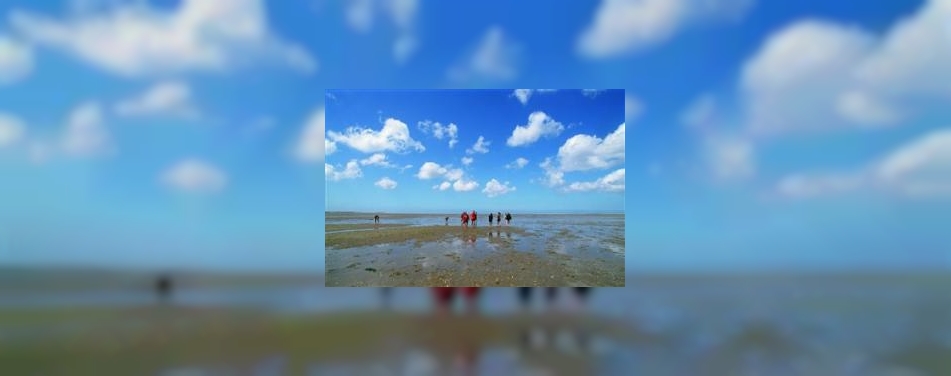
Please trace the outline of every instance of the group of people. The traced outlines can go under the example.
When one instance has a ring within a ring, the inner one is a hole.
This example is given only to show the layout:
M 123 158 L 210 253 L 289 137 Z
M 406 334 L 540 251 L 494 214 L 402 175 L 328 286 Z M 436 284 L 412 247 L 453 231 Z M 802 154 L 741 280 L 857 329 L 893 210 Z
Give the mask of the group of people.
M 472 226 L 477 226 L 477 212 L 474 210 L 470 212 L 462 212 L 460 218 L 462 227 L 467 228 L 471 222 Z M 495 213 L 490 213 L 488 218 L 490 226 L 497 223 L 498 226 L 502 226 L 503 222 L 503 216 L 501 212 Z M 511 213 L 506 212 L 504 218 L 506 226 L 511 223 L 512 217 Z M 446 221 L 448 225 L 448 217 L 446 217 Z
M 440 314 L 445 314 L 451 311 L 455 298 L 460 296 L 466 300 L 466 312 L 474 313 L 478 311 L 481 288 L 477 287 L 431 287 L 435 303 L 436 312 Z M 529 287 L 520 287 L 518 290 L 518 297 L 522 311 L 528 311 L 531 305 L 533 295 L 535 288 Z M 591 287 L 572 287 L 576 300 L 582 307 L 586 306 L 588 298 L 590 294 Z M 551 309 L 557 300 L 558 292 L 558 287 L 545 287 L 545 294 L 546 306 Z M 390 307 L 391 288 L 385 286 L 383 289 L 384 307 Z

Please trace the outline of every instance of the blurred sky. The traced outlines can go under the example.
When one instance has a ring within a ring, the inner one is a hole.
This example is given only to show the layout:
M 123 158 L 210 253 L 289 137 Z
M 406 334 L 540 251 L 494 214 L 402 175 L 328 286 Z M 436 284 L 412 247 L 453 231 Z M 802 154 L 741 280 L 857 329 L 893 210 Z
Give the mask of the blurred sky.
M 866 0 L 773 2 L 746 0 L 469 1 L 217 1 L 11 0 L 0 6 L 0 264 L 291 270 L 323 270 L 324 173 L 330 168 L 345 172 L 347 159 L 325 159 L 324 90 L 366 88 L 625 88 L 625 122 L 633 131 L 625 142 L 627 270 L 809 268 L 946 268 L 951 262 L 951 236 L 947 235 L 951 186 L 951 1 Z M 564 161 L 550 148 L 554 163 L 542 167 L 536 157 L 525 166 L 517 188 L 568 198 L 572 178 L 546 188 L 525 179 L 564 173 Z M 531 92 L 525 109 L 554 99 L 541 92 Z M 347 182 L 369 193 L 376 181 L 367 176 Z M 438 144 L 414 124 L 408 130 L 429 146 Z M 385 128 L 373 115 L 361 125 L 377 133 Z M 459 148 L 470 148 L 476 140 L 460 128 Z M 478 176 L 481 189 L 462 193 L 483 198 L 488 176 Z M 449 113 L 428 120 L 463 123 Z M 599 124 L 602 139 L 617 124 Z

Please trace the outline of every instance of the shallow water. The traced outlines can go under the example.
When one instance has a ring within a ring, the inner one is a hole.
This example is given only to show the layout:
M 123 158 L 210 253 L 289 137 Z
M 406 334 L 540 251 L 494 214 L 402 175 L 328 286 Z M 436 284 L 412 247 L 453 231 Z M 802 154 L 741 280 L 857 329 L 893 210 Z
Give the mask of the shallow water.
M 526 231 L 524 235 L 505 226 L 489 226 L 486 218 L 480 217 L 479 223 L 456 235 L 430 242 L 410 241 L 340 249 L 328 249 L 326 256 L 327 286 L 443 286 L 447 285 L 504 286 L 624 286 L 624 215 L 553 215 L 531 214 L 514 216 L 512 225 Z M 391 219 L 384 215 L 380 221 L 385 224 L 406 224 L 411 226 L 440 225 L 444 216 L 401 214 Z M 327 224 L 366 224 L 369 220 L 350 216 L 327 216 Z M 361 231 L 376 231 L 373 229 L 335 230 L 327 233 Z M 458 227 L 458 223 L 451 220 L 450 225 Z
M 827 278 L 819 282 L 811 278 L 723 280 L 712 278 L 685 282 L 631 278 L 627 289 L 595 289 L 590 305 L 591 311 L 619 319 L 656 336 L 656 340 L 616 346 L 589 358 L 594 375 L 951 375 L 951 299 L 947 294 L 946 283 L 926 283 L 900 279 L 875 283 L 845 278 Z M 246 293 L 183 292 L 177 302 L 185 305 L 256 306 L 287 314 L 304 314 L 344 309 L 373 309 L 378 304 L 379 292 L 373 289 L 315 288 Z M 313 364 L 312 374 L 372 374 L 376 368 L 394 375 L 446 374 L 433 364 L 446 360 L 425 347 L 396 345 L 392 351 L 375 354 L 362 361 Z M 523 375 L 527 368 L 545 368 L 545 356 L 567 358 L 572 352 L 555 349 L 538 355 L 542 360 L 532 364 L 533 355 L 514 345 L 473 350 L 476 375 Z M 87 298 L 90 305 L 129 305 L 130 300 L 103 296 L 92 300 L 90 294 L 69 296 L 65 294 L 15 303 L 0 299 L 9 308 L 39 303 L 46 307 L 73 306 Z M 396 288 L 392 299 L 396 310 L 423 312 L 429 309 L 429 290 L 420 288 Z M 514 289 L 485 289 L 483 309 L 486 315 L 503 315 L 518 308 Z M 282 354 L 264 354 L 254 362 L 263 369 L 280 369 Z M 0 323 L 0 339 L 13 340 L 11 328 Z M 175 366 L 179 369 L 191 367 L 206 370 L 219 365 Z M 140 301 L 150 300 L 143 292 Z

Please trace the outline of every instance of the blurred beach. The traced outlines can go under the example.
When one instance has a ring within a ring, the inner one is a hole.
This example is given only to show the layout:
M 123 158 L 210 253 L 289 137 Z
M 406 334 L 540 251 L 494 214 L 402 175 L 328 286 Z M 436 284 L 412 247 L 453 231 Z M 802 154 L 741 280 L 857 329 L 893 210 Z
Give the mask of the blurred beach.
M 148 374 L 167 375 L 289 375 L 446 375 L 459 357 L 471 357 L 475 375 L 951 375 L 951 300 L 946 293 L 951 274 L 887 274 L 671 275 L 629 276 L 627 289 L 595 288 L 588 313 L 578 316 L 542 311 L 540 298 L 534 312 L 520 315 L 514 288 L 485 288 L 481 317 L 432 318 L 428 288 L 394 288 L 391 312 L 380 308 L 380 289 L 324 288 L 320 277 L 183 277 L 168 305 L 158 304 L 148 276 L 130 274 L 108 280 L 100 273 L 86 274 L 71 283 L 36 284 L 42 271 L 4 278 L 0 295 L 0 373 L 22 375 Z M 554 343 L 544 348 L 527 348 L 518 338 L 538 326 L 553 333 L 587 333 L 591 346 L 581 349 Z
M 478 225 L 461 228 L 457 214 L 381 214 L 381 224 L 373 224 L 373 213 L 327 212 L 326 217 L 326 277 L 328 286 L 352 287 L 373 286 L 573 286 L 624 287 L 624 214 L 515 214 L 510 226 L 488 226 L 488 212 L 481 216 Z

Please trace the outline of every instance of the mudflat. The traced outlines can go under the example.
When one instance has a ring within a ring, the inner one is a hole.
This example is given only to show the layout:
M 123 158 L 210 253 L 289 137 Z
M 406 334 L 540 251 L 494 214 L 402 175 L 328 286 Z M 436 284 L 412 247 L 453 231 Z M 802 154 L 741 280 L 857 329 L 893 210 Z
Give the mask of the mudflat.
M 400 217 L 386 216 L 387 225 L 368 225 L 364 223 L 327 223 L 335 229 L 326 233 L 326 285 L 359 287 L 378 286 L 497 286 L 504 287 L 527 286 L 577 286 L 609 287 L 625 286 L 623 216 L 521 217 L 523 225 L 488 225 L 486 221 L 472 226 L 419 224 L 435 222 L 432 215 L 416 222 L 411 215 Z

